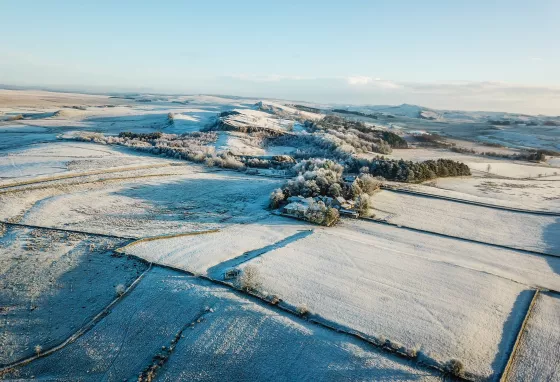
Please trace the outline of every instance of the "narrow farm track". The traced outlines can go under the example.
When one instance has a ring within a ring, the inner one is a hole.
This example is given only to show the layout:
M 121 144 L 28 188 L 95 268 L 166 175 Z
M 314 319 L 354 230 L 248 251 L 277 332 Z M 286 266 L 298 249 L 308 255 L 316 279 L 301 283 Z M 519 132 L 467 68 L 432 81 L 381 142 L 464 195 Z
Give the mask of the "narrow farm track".
M 415 196 L 449 201 L 464 204 L 472 205 L 494 209 L 513 212 L 545 216 L 556 216 L 560 217 L 560 212 L 536 210 L 523 209 L 492 204 L 451 197 L 440 195 L 405 189 L 399 188 L 394 188 L 390 186 L 382 186 L 382 190 L 391 192 L 407 194 Z
M 372 218 L 359 218 L 362 220 L 378 224 L 381 224 L 390 226 L 411 231 L 452 239 L 473 243 L 499 248 L 515 251 L 522 253 L 551 257 L 560 257 L 560 254 L 557 255 L 543 252 L 514 247 L 507 246 L 499 244 L 490 243 L 473 239 L 455 236 L 446 234 L 403 225 L 389 222 L 385 220 L 381 220 Z
M 61 343 L 51 348 L 41 352 L 33 356 L 19 360 L 9 364 L 4 365 L 0 365 L 0 377 L 10 370 L 27 364 L 37 359 L 48 356 L 62 349 L 68 345 L 74 342 L 90 330 L 106 316 L 110 313 L 111 309 L 124 299 L 138 284 L 152 268 L 152 263 L 149 263 L 148 268 L 139 276 L 131 284 L 124 292 L 124 293 L 118 296 L 100 312 L 77 331 Z M 139 259 L 141 261 L 145 263 L 145 260 Z

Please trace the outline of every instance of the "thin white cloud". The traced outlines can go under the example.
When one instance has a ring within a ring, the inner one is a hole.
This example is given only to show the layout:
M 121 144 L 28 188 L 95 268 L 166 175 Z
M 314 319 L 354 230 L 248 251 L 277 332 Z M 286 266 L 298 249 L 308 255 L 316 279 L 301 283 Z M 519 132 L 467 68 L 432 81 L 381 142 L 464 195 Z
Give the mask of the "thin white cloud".
M 373 78 L 366 76 L 352 76 L 347 78 L 348 84 L 353 85 L 365 85 L 373 81 Z
M 367 76 L 350 76 L 346 78 L 348 84 L 354 86 L 365 86 L 367 85 L 385 89 L 398 89 L 402 87 L 402 86 L 392 81 L 384 80 L 380 78 L 375 78 Z

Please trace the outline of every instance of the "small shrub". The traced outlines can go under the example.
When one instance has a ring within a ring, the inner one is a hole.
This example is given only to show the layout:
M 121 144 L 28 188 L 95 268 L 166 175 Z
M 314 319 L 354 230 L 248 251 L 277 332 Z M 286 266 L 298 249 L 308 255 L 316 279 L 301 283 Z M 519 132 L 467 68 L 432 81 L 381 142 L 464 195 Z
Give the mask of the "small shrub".
M 368 216 L 370 207 L 370 202 L 369 195 L 362 193 L 356 199 L 355 204 L 355 208 L 357 212 L 358 212 L 360 216 Z
M 377 338 L 378 344 L 380 345 L 384 345 L 387 339 L 384 335 L 379 335 Z
M 363 192 L 362 188 L 361 190 L 360 182 L 357 180 L 355 180 L 351 185 L 351 193 L 353 198 L 356 198 L 360 196 Z
M 453 375 L 458 377 L 462 376 L 464 370 L 464 366 L 461 361 L 454 359 L 450 359 L 445 365 L 445 370 L 449 373 Z
M 328 206 L 325 217 L 324 224 L 325 225 L 329 227 L 335 224 L 339 221 L 340 217 L 339 211 L 336 209 Z
M 381 184 L 381 182 L 374 177 L 368 174 L 362 174 L 357 180 L 359 184 L 362 191 L 372 196 L 374 192 L 380 188 Z
M 339 220 L 339 211 L 331 207 L 327 207 L 322 201 L 311 203 L 304 216 L 306 220 L 310 222 L 315 224 L 327 226 L 331 226 Z
M 303 316 L 308 314 L 309 312 L 309 310 L 305 304 L 301 304 L 303 305 L 299 305 L 296 307 L 296 311 L 299 315 Z
M 39 355 L 42 351 L 42 347 L 39 345 L 35 345 L 34 350 L 37 355 Z
M 421 345 L 417 344 L 415 344 L 414 347 L 407 349 L 407 351 L 406 352 L 409 357 L 413 358 L 417 358 L 419 354 L 421 347 Z
M 124 285 L 123 284 L 119 284 L 115 287 L 115 291 L 117 296 L 121 296 L 125 293 L 126 289 Z
M 401 351 L 404 347 L 401 343 L 394 341 L 387 341 L 389 342 L 388 345 L 392 350 L 397 351 Z
M 222 167 L 225 168 L 238 170 L 244 167 L 244 164 L 232 156 L 226 155 L 224 159 L 223 157 Z
M 23 115 L 21 114 L 20 114 L 13 116 L 9 117 L 9 119 L 7 120 L 12 121 L 20 120 L 24 119 Z
M 261 285 L 260 278 L 258 270 L 255 266 L 247 265 L 239 275 L 237 281 L 239 288 L 246 291 L 255 291 L 259 289 Z
M 279 205 L 285 198 L 285 196 L 283 192 L 280 188 L 278 188 L 271 193 L 270 198 L 269 206 L 271 209 L 275 209 L 279 207 Z

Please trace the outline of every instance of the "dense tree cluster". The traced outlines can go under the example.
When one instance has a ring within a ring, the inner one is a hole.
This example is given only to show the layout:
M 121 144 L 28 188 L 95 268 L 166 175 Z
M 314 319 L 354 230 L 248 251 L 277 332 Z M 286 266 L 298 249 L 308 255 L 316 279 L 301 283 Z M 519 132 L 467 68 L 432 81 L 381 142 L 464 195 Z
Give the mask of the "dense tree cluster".
M 508 120 L 488 120 L 488 123 L 492 125 L 499 126 L 508 126 L 512 124 L 512 121 Z
M 283 188 L 283 192 L 286 198 L 290 196 L 295 196 L 312 197 L 321 195 L 336 196 L 340 196 L 344 185 L 342 178 L 342 174 L 344 169 L 341 165 L 331 160 L 311 159 L 313 160 L 302 160 L 293 167 L 293 172 L 297 175 L 286 183 Z M 335 188 L 340 189 L 339 195 L 333 195 L 333 184 Z
M 274 156 L 270 159 L 245 156 L 237 156 L 237 159 L 249 168 L 273 169 L 280 170 L 291 170 L 295 162 L 294 158 L 287 156 Z
M 320 109 L 307 106 L 298 104 L 290 104 L 286 106 L 289 106 L 295 108 L 299 110 L 308 112 L 313 113 L 320 114 L 321 112 L 321 110 Z
M 344 109 L 333 109 L 332 112 L 343 114 L 346 114 L 359 116 L 375 119 L 379 118 L 374 114 L 370 114 L 357 111 L 353 111 Z
M 510 120 L 491 120 L 491 119 L 487 121 L 490 125 L 499 126 L 521 125 L 530 126 L 536 126 L 540 125 L 547 126 L 556 126 L 554 127 L 560 126 L 560 121 L 550 120 L 541 121 L 539 120 L 529 120 L 524 119 Z
M 122 132 L 117 135 L 121 138 L 136 139 L 145 141 L 150 140 L 154 140 L 159 139 L 164 135 L 160 132 L 146 133 L 123 132 Z
M 382 177 L 388 180 L 407 182 L 420 182 L 438 177 L 461 176 L 467 176 L 471 175 L 469 167 L 463 163 L 447 159 L 429 160 L 422 162 L 416 162 L 401 160 L 389 159 L 379 156 L 371 160 L 353 158 L 353 163 L 348 163 L 348 170 L 352 172 L 365 171 L 374 176 Z
M 289 142 L 285 142 L 289 137 L 277 138 L 283 143 L 299 143 L 302 147 L 296 151 L 295 157 L 299 159 L 305 158 L 294 165 L 293 157 L 279 156 L 271 158 L 259 158 L 233 155 L 226 151 L 218 153 L 211 143 L 216 141 L 218 135 L 214 132 L 196 132 L 179 135 L 158 133 L 138 133 L 124 132 L 116 136 L 106 136 L 100 133 L 80 132 L 73 139 L 107 144 L 116 144 L 126 146 L 149 153 L 197 162 L 212 166 L 234 169 L 259 168 L 290 170 L 295 176 L 284 189 L 286 197 L 291 195 L 314 196 L 320 195 L 337 196 L 353 199 L 360 193 L 341 180 L 343 171 L 354 173 L 368 173 L 375 177 L 382 177 L 386 179 L 405 182 L 419 182 L 440 177 L 471 175 L 466 164 L 446 159 L 431 160 L 419 163 L 409 161 L 389 159 L 379 156 L 373 159 L 366 159 L 355 157 L 353 148 L 337 138 L 324 133 L 314 134 L 302 134 L 290 136 Z M 544 156 L 543 152 L 537 152 L 531 158 L 538 160 Z M 332 159 L 316 159 L 317 157 L 330 158 Z
M 382 134 L 383 139 L 393 148 L 399 148 L 403 149 L 408 148 L 408 143 L 400 136 L 396 134 L 389 131 L 383 131 Z
M 272 192 L 270 196 L 270 208 L 278 208 L 289 196 L 315 197 L 324 196 L 334 198 L 341 196 L 347 200 L 355 200 L 356 210 L 360 215 L 366 215 L 370 207 L 370 201 L 369 196 L 379 189 L 381 182 L 370 175 L 363 173 L 353 181 L 345 182 L 342 175 L 344 168 L 339 164 L 331 160 L 324 160 L 314 159 L 312 160 L 304 160 L 293 166 L 297 174 L 293 179 L 287 181 L 282 189 L 278 189 Z M 334 214 L 326 208 L 321 207 L 321 201 L 319 201 L 318 209 L 324 213 Z M 325 215 L 324 219 L 330 221 Z
M 447 142 L 444 137 L 434 133 L 428 133 L 426 134 L 420 134 L 415 136 L 415 140 L 424 146 L 434 147 L 439 148 L 446 148 L 453 147 L 454 143 Z
M 340 215 L 337 209 L 325 205 L 325 203 L 321 201 L 316 202 L 312 202 L 309 206 L 304 215 L 305 219 L 312 223 L 327 226 L 331 226 L 335 224 L 339 219 Z

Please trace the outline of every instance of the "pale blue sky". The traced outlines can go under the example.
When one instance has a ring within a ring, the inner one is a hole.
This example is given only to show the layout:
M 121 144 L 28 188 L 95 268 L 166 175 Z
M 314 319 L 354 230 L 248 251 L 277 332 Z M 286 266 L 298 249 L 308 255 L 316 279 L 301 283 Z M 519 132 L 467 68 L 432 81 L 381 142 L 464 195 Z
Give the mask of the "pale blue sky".
M 551 113 L 559 106 L 560 70 L 560 0 L 386 1 L 211 1 L 96 1 L 0 0 L 0 84 L 81 87 L 100 90 L 125 90 L 144 89 L 165 92 L 202 92 L 291 98 L 322 102 L 361 103 L 389 103 L 412 102 L 438 107 L 449 107 L 449 92 L 459 97 L 457 107 L 480 108 L 487 104 L 476 100 L 476 93 L 493 94 L 491 108 L 511 106 Z

